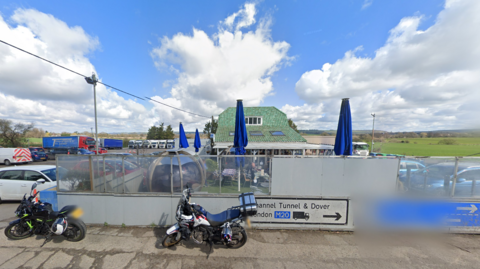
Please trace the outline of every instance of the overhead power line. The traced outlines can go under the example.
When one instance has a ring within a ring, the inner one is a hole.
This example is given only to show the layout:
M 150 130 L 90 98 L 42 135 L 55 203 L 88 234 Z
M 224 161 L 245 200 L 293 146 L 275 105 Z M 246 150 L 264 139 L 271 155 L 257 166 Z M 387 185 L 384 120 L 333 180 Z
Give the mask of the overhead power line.
M 49 63 L 56 66 L 71 72 L 80 76 L 84 78 L 85 78 L 89 77 L 70 69 L 37 55 L 22 49 L 18 47 L 6 42 L 2 40 L 0 40 L 0 42 L 30 55 L 40 59 Z M 171 106 L 153 99 L 148 97 L 144 97 L 149 100 L 174 109 L 190 114 L 197 116 L 207 118 L 211 118 L 206 116 L 205 116 L 191 112 L 178 108 Z M 115 90 L 136 98 L 140 99 L 145 101 L 145 99 L 143 98 L 127 92 L 102 82 L 98 81 L 97 82 Z

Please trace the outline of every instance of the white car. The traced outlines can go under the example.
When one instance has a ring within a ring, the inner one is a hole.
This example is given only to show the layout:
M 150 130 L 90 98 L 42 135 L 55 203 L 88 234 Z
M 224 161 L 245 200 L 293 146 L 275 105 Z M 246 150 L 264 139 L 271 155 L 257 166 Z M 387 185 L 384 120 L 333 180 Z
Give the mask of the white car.
M 45 190 L 46 189 L 57 186 L 56 179 L 56 166 L 52 165 L 29 165 L 25 166 L 4 168 L 0 169 L 0 201 L 13 200 L 21 200 L 25 194 L 29 195 L 32 185 L 39 179 L 45 179 L 45 184 L 39 184 L 37 187 L 37 191 Z

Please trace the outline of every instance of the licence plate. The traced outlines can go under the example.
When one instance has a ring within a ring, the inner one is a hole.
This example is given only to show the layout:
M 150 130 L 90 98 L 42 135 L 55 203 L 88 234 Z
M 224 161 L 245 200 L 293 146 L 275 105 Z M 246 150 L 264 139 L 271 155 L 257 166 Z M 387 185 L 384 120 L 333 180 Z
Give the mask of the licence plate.
M 41 157 L 40 159 L 45 159 L 45 157 Z
M 75 209 L 72 213 L 71 216 L 76 219 L 80 218 L 83 214 L 83 210 L 80 208 Z

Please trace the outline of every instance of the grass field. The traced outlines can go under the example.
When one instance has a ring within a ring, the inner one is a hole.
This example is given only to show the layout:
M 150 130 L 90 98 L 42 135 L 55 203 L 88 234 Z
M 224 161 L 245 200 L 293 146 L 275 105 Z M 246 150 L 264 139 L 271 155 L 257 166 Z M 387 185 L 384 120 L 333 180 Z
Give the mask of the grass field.
M 383 143 L 379 142 L 375 142 L 375 148 L 381 148 L 380 152 L 391 154 L 398 154 L 412 156 L 475 156 L 480 157 L 480 137 L 467 137 L 463 138 L 453 138 L 458 143 L 455 145 L 438 145 L 438 142 L 445 138 L 414 138 L 394 139 L 390 139 Z M 391 140 L 408 140 L 410 143 L 392 143 Z

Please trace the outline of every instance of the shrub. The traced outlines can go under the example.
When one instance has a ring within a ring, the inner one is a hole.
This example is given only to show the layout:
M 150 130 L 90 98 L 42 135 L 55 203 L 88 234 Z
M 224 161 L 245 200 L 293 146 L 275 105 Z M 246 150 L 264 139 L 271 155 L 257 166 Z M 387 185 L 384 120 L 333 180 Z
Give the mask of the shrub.
M 207 159 L 206 161 L 207 169 L 208 172 L 213 172 L 218 169 L 218 165 L 217 162 L 211 159 Z
M 454 145 L 458 144 L 456 140 L 452 138 L 446 138 L 441 140 L 437 143 L 440 145 Z

